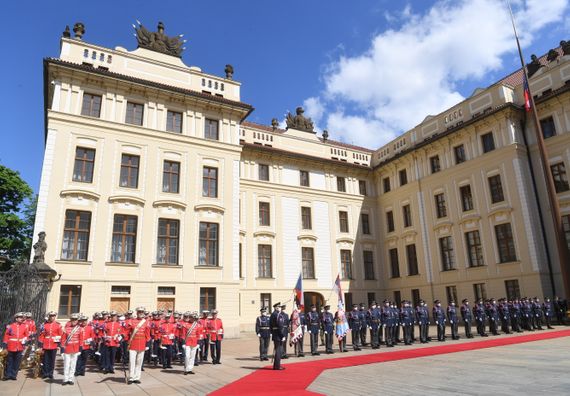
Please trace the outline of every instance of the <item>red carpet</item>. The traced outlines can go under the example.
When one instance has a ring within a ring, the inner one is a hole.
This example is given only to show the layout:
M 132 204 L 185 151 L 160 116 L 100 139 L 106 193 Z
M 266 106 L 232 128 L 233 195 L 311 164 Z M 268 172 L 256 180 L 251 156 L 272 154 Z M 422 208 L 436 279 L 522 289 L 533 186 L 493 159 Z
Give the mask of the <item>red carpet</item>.
M 318 395 L 305 389 L 320 375 L 323 370 L 406 359 L 416 358 L 434 355 L 467 351 L 556 338 L 570 336 L 570 329 L 550 332 L 527 334 L 520 336 L 502 336 L 495 338 L 471 342 L 446 344 L 421 348 L 407 349 L 403 346 L 396 351 L 375 353 L 363 355 L 325 359 L 299 363 L 284 364 L 287 370 L 279 371 L 273 371 L 269 365 L 221 388 L 209 395 L 215 396 L 222 395 L 267 395 L 268 393 L 272 396 L 279 395 Z

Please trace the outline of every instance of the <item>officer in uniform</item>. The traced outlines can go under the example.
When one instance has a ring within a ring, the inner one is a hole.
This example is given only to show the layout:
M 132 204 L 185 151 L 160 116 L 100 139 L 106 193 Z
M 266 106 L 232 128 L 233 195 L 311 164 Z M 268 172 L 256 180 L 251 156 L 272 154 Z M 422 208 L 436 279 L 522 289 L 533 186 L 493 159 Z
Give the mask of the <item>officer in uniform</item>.
M 405 345 L 412 345 L 413 341 L 412 336 L 412 329 L 414 325 L 414 313 L 408 301 L 404 300 L 402 303 L 402 307 L 400 311 L 400 322 L 403 327 L 403 337 Z
M 465 334 L 467 338 L 473 338 L 473 335 L 471 329 L 472 317 L 472 313 L 470 308 L 468 299 L 463 299 L 462 301 L 462 305 L 460 309 L 462 318 L 464 325 L 465 330 Z
M 48 320 L 42 325 L 38 339 L 40 346 L 44 351 L 42 363 L 42 377 L 45 378 L 53 379 L 53 374 L 57 352 L 63 333 L 62 326 L 55 320 L 57 315 L 56 311 L 50 311 L 48 314 Z
M 16 380 L 18 372 L 20 368 L 23 352 L 28 341 L 29 337 L 29 327 L 24 323 L 25 319 L 25 315 L 24 312 L 19 312 L 14 315 L 14 321 L 6 327 L 2 343 L 2 347 L 8 351 L 4 380 Z
M 511 320 L 509 306 L 505 298 L 501 298 L 499 301 L 498 310 L 501 323 L 501 329 L 504 333 L 509 334 L 511 334 L 510 327 Z
M 324 311 L 322 312 L 320 321 L 322 330 L 325 336 L 325 346 L 327 354 L 334 354 L 333 347 L 334 321 L 334 317 L 330 310 L 330 305 L 324 305 Z
M 419 300 L 419 304 L 416 308 L 416 320 L 418 324 L 419 329 L 420 343 L 428 343 L 429 323 L 429 313 L 427 309 L 426 304 L 424 300 Z
M 270 318 L 267 312 L 267 308 L 263 307 L 260 311 L 260 316 L 256 320 L 256 324 L 255 331 L 259 339 L 259 345 L 260 361 L 268 361 L 268 351 L 271 334 L 270 322 Z
M 394 347 L 393 330 L 393 324 L 394 324 L 392 311 L 389 300 L 384 300 L 384 306 L 381 312 L 381 320 L 382 326 L 384 330 L 384 337 L 387 347 Z
M 479 300 L 475 306 L 473 307 L 473 311 L 474 317 L 476 321 L 476 325 L 478 334 L 482 337 L 488 337 L 488 334 L 486 334 L 485 329 L 485 323 L 486 317 L 485 308 L 483 304 L 483 300 L 479 298 Z
M 273 305 L 274 310 L 270 318 L 270 325 L 271 329 L 272 339 L 274 343 L 274 349 L 273 370 L 284 370 L 285 368 L 281 366 L 281 359 L 283 343 L 285 342 L 287 333 L 287 326 L 284 325 L 284 317 L 281 311 L 281 303 L 279 302 Z
M 319 332 L 321 325 L 319 315 L 315 304 L 311 304 L 311 311 L 306 314 L 306 320 L 309 336 L 310 334 L 310 342 L 311 354 L 314 356 L 319 355 L 318 348 L 318 338 Z
M 379 334 L 381 326 L 381 313 L 377 306 L 376 301 L 372 301 L 370 308 L 367 314 L 367 322 L 370 328 L 370 332 L 371 342 L 372 349 L 378 349 L 380 346 L 380 339 Z
M 554 309 L 553 304 L 548 296 L 542 306 L 544 316 L 548 329 L 553 329 L 552 324 L 551 326 L 553 315 L 554 317 Z
M 440 300 L 434 300 L 434 306 L 432 310 L 433 319 L 437 327 L 437 335 L 438 341 L 443 342 L 445 341 L 445 330 L 446 320 L 445 313 L 441 306 Z
M 450 324 L 451 333 L 452 337 L 452 340 L 456 340 L 460 339 L 459 335 L 458 334 L 458 318 L 456 306 L 455 301 L 451 300 L 453 301 L 450 301 L 446 311 L 447 315 L 447 318 Z
M 361 326 L 360 331 L 360 338 L 361 346 L 367 346 L 366 338 L 367 328 L 369 328 L 369 325 L 367 321 L 367 312 L 363 303 L 360 303 L 359 308 L 359 317 Z
M 287 350 L 287 345 L 288 331 L 290 323 L 290 320 L 289 315 L 285 312 L 286 308 L 286 304 L 282 304 L 284 305 L 281 305 L 281 315 L 283 319 L 283 325 L 284 327 L 282 331 L 283 331 L 285 335 L 285 339 L 282 346 L 283 351 L 282 354 L 281 358 L 284 359 L 288 359 Z
M 348 315 L 348 320 L 349 326 L 351 330 L 353 350 L 357 351 L 361 350 L 360 341 L 360 332 L 361 328 L 360 313 L 358 309 L 358 304 L 353 304 L 352 311 Z

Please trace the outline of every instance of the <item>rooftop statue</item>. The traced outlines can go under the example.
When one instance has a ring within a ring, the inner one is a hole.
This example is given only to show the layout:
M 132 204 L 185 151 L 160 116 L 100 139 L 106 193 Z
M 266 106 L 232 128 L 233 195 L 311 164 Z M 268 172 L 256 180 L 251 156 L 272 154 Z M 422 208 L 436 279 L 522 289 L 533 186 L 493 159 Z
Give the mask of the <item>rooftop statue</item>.
M 559 56 L 559 53 L 554 49 L 550 49 L 547 56 L 547 60 L 548 62 L 552 62 L 556 60 Z
M 532 54 L 531 57 L 531 62 L 526 65 L 528 75 L 529 79 L 531 77 L 543 66 L 538 59 L 536 55 Z
M 570 41 L 568 41 L 562 40 L 560 43 L 561 49 L 562 47 L 563 55 L 563 56 L 568 55 L 570 55 Z
M 287 128 L 291 128 L 305 131 L 310 132 L 314 132 L 314 126 L 312 120 L 309 118 L 304 116 L 304 109 L 301 107 L 297 107 L 295 117 L 290 112 L 287 114 L 286 121 Z
M 151 32 L 148 30 L 137 20 L 138 28 L 134 24 L 133 26 L 136 32 L 135 36 L 136 36 L 139 48 L 144 48 L 158 52 L 178 57 L 181 57 L 182 52 L 185 48 L 183 46 L 186 41 L 182 39 L 183 35 L 170 37 L 164 34 L 164 24 L 161 22 L 158 23 L 157 32 Z

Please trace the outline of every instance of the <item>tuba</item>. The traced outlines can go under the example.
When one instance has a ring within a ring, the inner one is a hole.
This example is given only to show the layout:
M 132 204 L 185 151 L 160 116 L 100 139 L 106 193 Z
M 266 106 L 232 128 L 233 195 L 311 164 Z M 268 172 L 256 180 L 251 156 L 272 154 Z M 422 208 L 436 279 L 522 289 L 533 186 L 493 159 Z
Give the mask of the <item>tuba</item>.
M 39 377 L 42 365 L 42 359 L 44 352 L 42 348 L 37 348 L 34 352 L 33 354 L 32 373 L 34 379 Z
M 4 376 L 6 365 L 8 353 L 8 350 L 6 349 L 0 348 L 0 380 L 4 380 Z
M 30 367 L 31 360 L 32 347 L 31 343 L 27 345 L 26 346 L 24 350 L 22 359 L 20 365 L 20 369 L 26 369 Z

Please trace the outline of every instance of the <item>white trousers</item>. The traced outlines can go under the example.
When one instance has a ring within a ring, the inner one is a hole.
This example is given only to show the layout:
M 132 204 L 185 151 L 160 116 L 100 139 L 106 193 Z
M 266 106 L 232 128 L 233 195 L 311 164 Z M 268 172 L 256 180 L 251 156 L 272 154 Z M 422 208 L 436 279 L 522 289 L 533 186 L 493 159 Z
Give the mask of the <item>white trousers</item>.
M 184 347 L 185 355 L 185 372 L 187 372 L 192 371 L 194 366 L 196 353 L 199 347 L 197 346 L 193 347 L 185 345 Z
M 141 376 L 141 371 L 144 359 L 145 350 L 141 351 L 129 350 L 129 380 L 133 381 L 140 380 Z
M 63 354 L 64 368 L 64 382 L 73 381 L 76 367 L 77 359 L 80 354 L 79 351 L 78 353 L 74 353 L 70 354 L 66 353 Z

